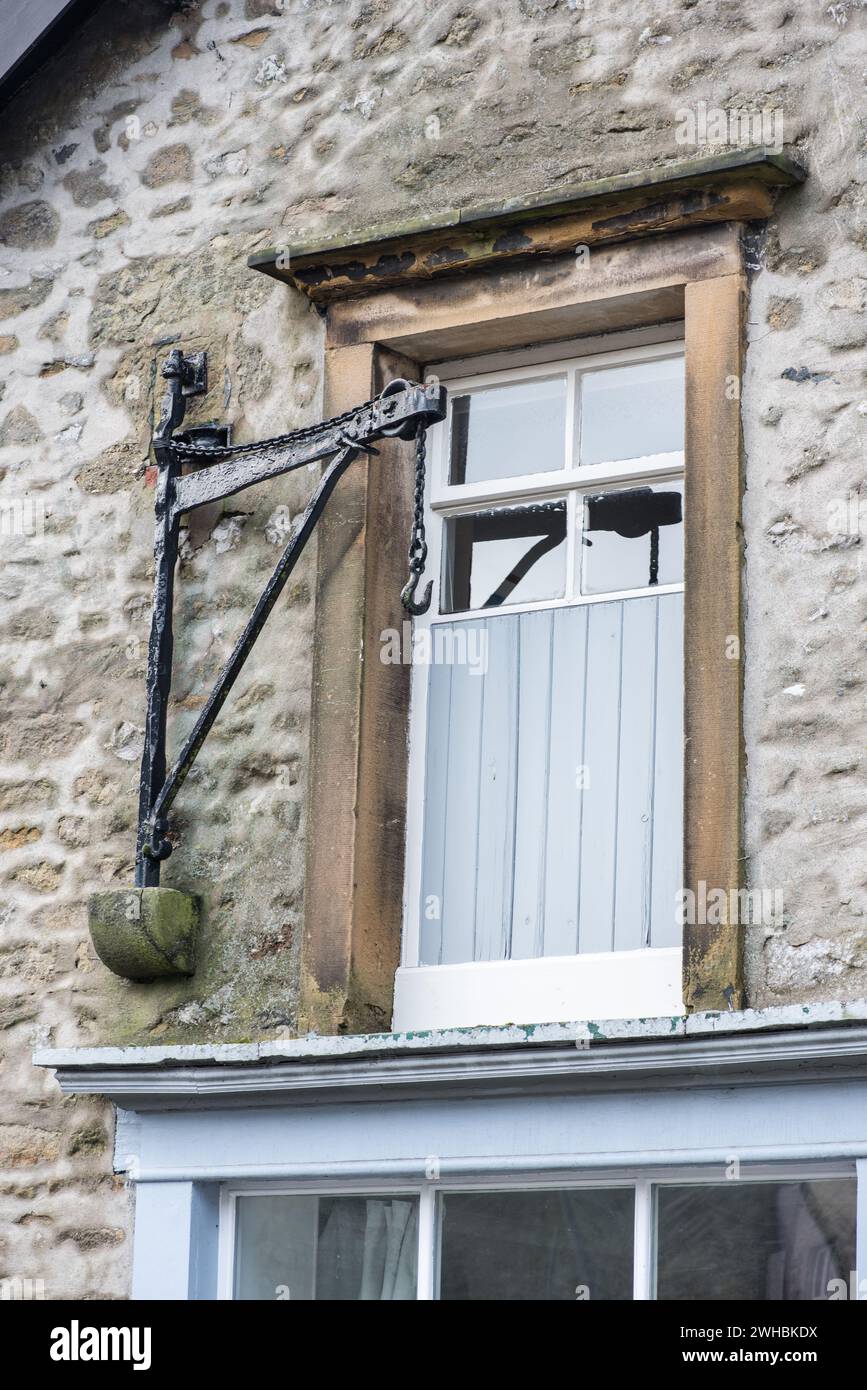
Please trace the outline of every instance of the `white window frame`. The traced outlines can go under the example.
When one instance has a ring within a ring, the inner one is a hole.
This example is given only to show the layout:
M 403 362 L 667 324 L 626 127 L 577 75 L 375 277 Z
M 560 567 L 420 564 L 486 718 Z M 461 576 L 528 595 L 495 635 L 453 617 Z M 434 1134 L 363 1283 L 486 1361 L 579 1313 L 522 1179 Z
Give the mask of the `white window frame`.
M 401 960 L 395 983 L 394 1031 L 513 1022 L 523 1023 L 676 1014 L 683 1012 L 681 946 L 517 960 L 433 965 L 419 964 L 428 680 L 427 666 L 413 662 L 411 676 L 406 843 Z M 447 383 L 450 397 L 474 389 L 567 374 L 564 467 L 556 472 L 530 474 L 493 482 L 452 485 L 448 481 L 451 416 L 431 433 L 425 507 L 429 552 L 425 581 L 433 579 L 434 597 L 429 612 L 415 619 L 415 631 L 479 619 L 487 610 L 439 613 L 444 520 L 500 503 L 527 503 L 564 495 L 567 501 L 567 559 L 564 597 L 505 605 L 497 612 L 513 614 L 683 592 L 684 582 L 588 595 L 579 594 L 575 571 L 579 532 L 576 513 L 583 494 L 640 481 L 660 482 L 685 479 L 684 450 L 588 466 L 579 465 L 578 378 L 588 371 L 685 356 L 685 339 L 659 334 L 660 341 L 587 353 L 574 342 L 522 354 L 505 353 L 499 364 L 489 357 L 477 361 L 484 370 L 472 371 L 473 361 L 439 364 L 426 374 Z
M 662 1167 L 640 1171 L 602 1170 L 581 1176 L 502 1179 L 480 1173 L 472 1178 L 433 1180 L 424 1184 L 327 1182 L 314 1184 L 248 1183 L 225 1184 L 220 1191 L 217 1298 L 221 1301 L 233 1301 L 237 1198 L 244 1196 L 410 1196 L 419 1198 L 417 1266 L 417 1301 L 436 1301 L 439 1282 L 441 1195 L 465 1192 L 521 1192 L 629 1188 L 635 1191 L 633 1234 L 633 1301 L 655 1300 L 656 1256 L 655 1192 L 663 1186 L 724 1186 L 728 1180 L 741 1183 L 805 1182 L 846 1178 L 856 1182 L 856 1248 L 860 1248 L 860 1199 L 858 1188 L 862 1176 L 853 1160 L 826 1160 L 818 1162 L 745 1164 L 738 1179 L 727 1179 L 698 1166 Z

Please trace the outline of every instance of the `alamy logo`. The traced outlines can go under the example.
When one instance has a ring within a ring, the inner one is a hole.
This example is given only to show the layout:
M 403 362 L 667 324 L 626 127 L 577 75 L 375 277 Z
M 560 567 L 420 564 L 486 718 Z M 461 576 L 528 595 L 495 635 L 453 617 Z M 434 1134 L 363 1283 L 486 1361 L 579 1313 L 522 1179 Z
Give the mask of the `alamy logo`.
M 148 1370 L 151 1365 L 151 1328 L 128 1328 L 80 1326 L 78 1320 L 72 1320 L 70 1327 L 55 1327 L 51 1333 L 50 1358 L 55 1361 L 132 1361 L 134 1370 Z
M 411 622 L 404 621 L 401 629 L 385 628 L 380 635 L 380 661 L 386 665 L 443 665 L 468 667 L 471 675 L 485 675 L 488 668 L 488 631 L 485 627 L 478 628 L 470 624 L 458 624 L 453 627 L 436 625 L 414 629 Z
M 8 1276 L 0 1278 L 0 1301 L 37 1301 L 45 1299 L 45 1287 L 44 1280 L 40 1278 L 26 1278 L 18 1276 Z
M 0 537 L 41 537 L 44 532 L 44 511 L 41 503 L 33 501 L 30 497 L 7 498 L 0 503 Z
M 675 111 L 675 142 L 697 148 L 730 146 L 744 148 L 762 145 L 780 154 L 784 143 L 784 121 L 782 109 L 776 107 L 753 110 L 737 107 L 730 108 L 713 106 L 701 99 L 693 108 L 684 107 Z
M 779 925 L 784 915 L 784 902 L 782 889 L 728 889 L 709 886 L 704 880 L 699 880 L 696 891 L 683 888 L 676 893 L 676 920 L 679 926 L 707 925 L 720 926 Z

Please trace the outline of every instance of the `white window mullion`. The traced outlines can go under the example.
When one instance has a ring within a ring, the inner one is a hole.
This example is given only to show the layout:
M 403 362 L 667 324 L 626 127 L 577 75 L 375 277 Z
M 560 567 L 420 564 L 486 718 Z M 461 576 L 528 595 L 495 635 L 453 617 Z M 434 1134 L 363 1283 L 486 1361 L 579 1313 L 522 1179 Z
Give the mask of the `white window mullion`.
M 856 1256 L 855 1260 L 856 1270 L 855 1288 L 857 1298 L 862 1301 L 867 1300 L 867 1157 L 856 1161 L 857 1192 L 856 1197 Z
M 579 375 L 577 369 L 573 367 L 567 372 L 567 391 L 565 421 L 565 469 L 567 476 L 574 471 L 578 463 L 576 448 L 580 409 L 580 404 L 578 400 L 579 382 Z
M 569 460 L 567 467 L 572 471 L 577 473 L 580 468 L 580 442 L 582 407 L 581 387 L 582 379 L 582 366 L 576 366 L 573 371 L 571 381 L 572 410 L 571 423 L 571 435 L 568 442 L 569 454 Z
M 577 372 L 574 367 L 567 372 L 567 384 L 564 438 L 565 460 L 564 467 L 567 480 L 575 467 L 575 436 L 577 413 L 576 401 L 578 386 Z M 566 495 L 566 570 L 564 596 L 567 600 L 573 597 L 577 588 L 576 572 L 575 535 L 576 501 L 574 492 L 570 490 Z
M 577 596 L 579 573 L 580 568 L 577 557 L 577 530 L 578 522 L 577 518 L 578 498 L 574 491 L 568 494 L 566 498 L 567 516 L 566 539 L 567 548 L 566 555 L 566 568 L 565 597 L 568 602 Z
M 654 1291 L 653 1267 L 654 1262 L 653 1203 L 653 1187 L 649 1181 L 639 1180 L 635 1186 L 634 1262 L 633 1277 L 633 1299 L 637 1301 L 649 1301 L 653 1299 Z
M 219 1215 L 218 1248 L 217 1301 L 231 1301 L 234 1295 L 235 1222 L 236 1218 L 236 1195 L 225 1187 L 220 1190 Z
M 418 1223 L 417 1296 L 418 1301 L 433 1301 L 436 1297 L 435 1278 L 437 1253 L 436 1248 L 437 1194 L 433 1184 L 421 1190 L 419 1202 Z

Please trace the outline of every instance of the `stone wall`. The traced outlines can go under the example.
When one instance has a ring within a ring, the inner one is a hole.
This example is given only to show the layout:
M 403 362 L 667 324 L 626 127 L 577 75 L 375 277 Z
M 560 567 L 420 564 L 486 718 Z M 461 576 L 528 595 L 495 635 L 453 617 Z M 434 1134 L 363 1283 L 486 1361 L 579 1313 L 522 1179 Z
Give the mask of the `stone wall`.
M 748 936 L 750 1003 L 867 995 L 863 756 L 863 582 L 857 494 L 863 479 L 867 306 L 864 81 L 866 15 L 862 4 L 547 0 L 402 4 L 395 0 L 206 0 L 201 5 L 124 0 L 105 6 L 6 111 L 0 155 L 0 482 L 5 562 L 0 573 L 0 1087 L 0 1273 L 44 1278 L 48 1297 L 122 1295 L 127 1289 L 128 1198 L 110 1170 L 111 1115 L 95 1101 L 60 1101 L 54 1083 L 29 1065 L 33 1043 L 244 1039 L 293 1033 L 301 912 L 313 553 L 303 562 L 177 804 L 177 850 L 163 881 L 204 894 L 208 924 L 202 963 L 194 981 L 135 987 L 112 978 L 93 957 L 85 928 L 88 892 L 130 882 L 151 586 L 152 486 L 147 457 L 161 361 L 170 344 L 209 351 L 212 384 L 191 419 L 230 419 L 240 440 L 311 422 L 320 415 L 321 322 L 293 292 L 245 269 L 249 252 L 319 232 L 343 234 L 474 201 L 523 194 L 695 155 L 677 113 L 702 101 L 729 111 L 783 114 L 786 147 L 810 165 L 810 180 L 754 243 L 747 374 L 744 382 L 747 802 L 745 812 L 749 881 L 783 891 L 785 918 Z M 178 587 L 176 669 L 171 740 L 187 732 L 313 480 L 304 472 L 198 514 L 185 537 Z

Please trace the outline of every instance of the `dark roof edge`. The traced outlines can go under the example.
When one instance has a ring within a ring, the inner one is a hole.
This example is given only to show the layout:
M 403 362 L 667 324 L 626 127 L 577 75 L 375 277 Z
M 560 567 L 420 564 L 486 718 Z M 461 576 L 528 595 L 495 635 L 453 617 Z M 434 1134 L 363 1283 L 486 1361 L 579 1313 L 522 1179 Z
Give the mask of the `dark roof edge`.
M 66 4 L 58 0 L 54 17 L 48 21 L 25 50 L 4 70 L 0 71 L 0 109 L 6 106 L 33 75 L 58 52 L 77 29 L 103 4 L 105 0 L 67 0 Z

